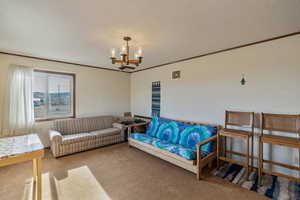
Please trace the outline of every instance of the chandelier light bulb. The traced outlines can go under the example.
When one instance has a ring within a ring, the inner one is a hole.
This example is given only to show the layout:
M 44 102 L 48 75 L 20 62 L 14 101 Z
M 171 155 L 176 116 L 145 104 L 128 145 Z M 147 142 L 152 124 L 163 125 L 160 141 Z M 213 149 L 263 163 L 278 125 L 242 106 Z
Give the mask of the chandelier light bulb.
M 135 59 L 138 59 L 139 55 L 138 53 L 135 53 Z
M 114 58 L 115 58 L 116 54 L 116 52 L 114 48 L 111 50 L 111 57 Z
M 139 47 L 138 51 L 137 55 L 138 53 L 138 57 L 142 57 L 142 49 L 143 48 Z
M 121 50 L 121 54 L 126 54 L 126 46 L 122 46 Z

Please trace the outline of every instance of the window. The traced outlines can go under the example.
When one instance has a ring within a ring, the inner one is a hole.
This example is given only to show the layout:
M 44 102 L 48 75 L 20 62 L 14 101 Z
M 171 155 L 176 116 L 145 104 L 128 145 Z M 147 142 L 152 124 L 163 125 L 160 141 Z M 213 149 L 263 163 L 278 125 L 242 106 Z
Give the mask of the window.
M 48 120 L 62 118 L 66 118 L 75 117 L 75 74 L 62 73 L 58 72 L 54 72 L 35 70 L 34 73 L 33 92 L 33 96 L 34 112 L 35 120 Z

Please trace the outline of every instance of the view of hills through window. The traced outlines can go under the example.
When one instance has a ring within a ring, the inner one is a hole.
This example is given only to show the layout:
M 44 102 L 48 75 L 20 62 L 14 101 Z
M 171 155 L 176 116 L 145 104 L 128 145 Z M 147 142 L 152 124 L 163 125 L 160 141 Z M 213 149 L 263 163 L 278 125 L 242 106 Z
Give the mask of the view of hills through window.
M 34 74 L 33 95 L 35 119 L 47 119 L 56 118 L 69 117 L 73 116 L 73 81 L 74 75 L 61 74 L 52 72 L 47 72 L 35 71 Z

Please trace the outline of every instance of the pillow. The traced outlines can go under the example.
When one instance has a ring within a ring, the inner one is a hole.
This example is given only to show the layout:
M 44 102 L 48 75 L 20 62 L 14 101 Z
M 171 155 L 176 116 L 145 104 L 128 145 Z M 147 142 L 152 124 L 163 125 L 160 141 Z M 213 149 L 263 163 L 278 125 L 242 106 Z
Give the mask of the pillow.
M 197 143 L 201 142 L 215 135 L 216 133 L 216 129 L 213 127 L 196 125 L 195 126 L 191 126 L 186 128 L 181 132 L 179 144 L 185 147 L 190 148 L 196 151 L 197 149 Z M 207 152 L 212 152 L 213 148 L 212 142 L 209 143 L 202 146 L 201 150 Z
M 156 137 L 156 134 L 159 127 L 159 121 L 158 117 L 153 117 L 151 120 L 151 121 L 148 126 L 147 129 L 146 133 L 147 135 L 152 137 Z
M 157 136 L 157 132 L 160 125 L 164 123 L 170 122 L 171 120 L 166 119 L 155 116 L 151 119 L 151 121 L 147 128 L 146 134 L 152 137 L 156 137 Z
M 158 138 L 165 141 L 170 142 L 168 143 L 178 144 L 179 138 L 179 128 L 176 122 L 172 121 L 169 121 L 171 122 L 161 124 L 157 132 L 157 138 Z
M 180 133 L 188 127 L 190 127 L 194 126 L 194 125 L 181 122 L 176 122 L 179 128 L 179 131 Z

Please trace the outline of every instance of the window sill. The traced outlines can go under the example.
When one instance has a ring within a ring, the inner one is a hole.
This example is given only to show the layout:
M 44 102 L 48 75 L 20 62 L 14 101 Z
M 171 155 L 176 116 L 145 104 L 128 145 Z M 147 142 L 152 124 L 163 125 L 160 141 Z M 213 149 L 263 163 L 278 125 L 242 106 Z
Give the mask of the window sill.
M 35 122 L 42 122 L 53 121 L 62 119 L 66 119 L 77 118 L 75 116 L 72 116 L 68 117 L 59 117 L 55 118 L 43 119 L 36 119 Z

